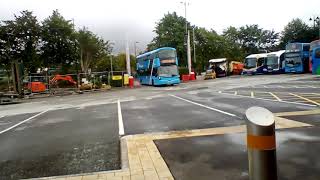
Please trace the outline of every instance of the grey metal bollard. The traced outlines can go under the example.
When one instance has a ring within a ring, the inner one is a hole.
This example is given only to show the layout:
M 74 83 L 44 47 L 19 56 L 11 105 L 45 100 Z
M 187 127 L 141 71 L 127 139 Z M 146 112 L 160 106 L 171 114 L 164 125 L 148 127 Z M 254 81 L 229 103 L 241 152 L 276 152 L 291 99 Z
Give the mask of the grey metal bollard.
M 276 150 L 275 127 L 275 122 L 273 113 L 266 109 L 261 107 L 251 107 L 246 111 L 247 133 L 247 147 L 248 151 L 249 171 L 249 180 L 277 180 L 277 169 Z

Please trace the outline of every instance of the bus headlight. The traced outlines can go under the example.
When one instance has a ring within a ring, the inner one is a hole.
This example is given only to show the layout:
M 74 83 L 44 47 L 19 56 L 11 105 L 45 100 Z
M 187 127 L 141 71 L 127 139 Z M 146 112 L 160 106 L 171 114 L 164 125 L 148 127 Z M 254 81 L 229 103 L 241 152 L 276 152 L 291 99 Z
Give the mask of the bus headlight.
M 162 77 L 158 77 L 159 81 L 161 78 Z

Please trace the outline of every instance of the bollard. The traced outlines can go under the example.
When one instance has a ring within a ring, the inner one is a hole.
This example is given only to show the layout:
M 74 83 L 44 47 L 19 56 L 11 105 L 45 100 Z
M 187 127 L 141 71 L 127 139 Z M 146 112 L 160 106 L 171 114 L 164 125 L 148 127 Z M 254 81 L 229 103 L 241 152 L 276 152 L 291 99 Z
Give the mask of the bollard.
M 275 127 L 275 122 L 273 113 L 266 109 L 261 107 L 251 107 L 246 111 L 247 133 L 247 147 L 248 151 L 249 171 L 249 180 L 277 180 L 277 171 L 276 150 Z

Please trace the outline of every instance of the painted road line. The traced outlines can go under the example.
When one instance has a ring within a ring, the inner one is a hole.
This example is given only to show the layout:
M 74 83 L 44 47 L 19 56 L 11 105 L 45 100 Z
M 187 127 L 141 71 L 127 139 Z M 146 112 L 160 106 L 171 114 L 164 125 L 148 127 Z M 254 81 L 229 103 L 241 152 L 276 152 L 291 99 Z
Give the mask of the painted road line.
M 290 93 L 292 95 L 300 98 L 304 100 L 312 103 L 316 105 L 320 106 L 320 103 L 317 102 L 307 98 L 300 96 L 296 94 Z
M 252 99 L 254 99 L 263 100 L 277 102 L 290 104 L 301 105 L 313 107 L 316 107 L 316 105 L 312 104 L 299 103 L 287 101 L 281 100 L 283 101 L 278 101 L 273 99 L 269 99 L 259 98 L 256 97 Z M 237 96 L 245 98 L 248 98 L 248 96 L 240 95 L 238 94 Z M 221 94 L 230 95 L 230 94 L 225 93 L 221 93 Z
M 4 130 L 0 132 L 0 134 L 2 134 L 18 126 L 31 120 L 49 111 L 53 109 L 48 109 L 46 110 L 41 112 L 22 121 Z
M 176 98 L 190 103 L 196 105 L 212 110 L 220 113 L 224 114 L 234 117 L 237 115 L 224 111 L 214 108 L 201 104 L 185 99 L 171 94 L 168 94 L 171 96 Z
M 251 91 L 251 98 L 254 98 L 254 93 L 255 92 Z
M 124 128 L 122 115 L 120 102 L 119 98 L 117 102 L 118 110 L 118 115 L 119 129 L 119 134 L 120 136 L 124 135 Z
M 269 92 L 269 94 L 279 101 L 282 101 L 280 98 L 273 93 L 271 92 Z
M 236 92 L 235 90 L 234 95 L 237 95 L 237 91 Z

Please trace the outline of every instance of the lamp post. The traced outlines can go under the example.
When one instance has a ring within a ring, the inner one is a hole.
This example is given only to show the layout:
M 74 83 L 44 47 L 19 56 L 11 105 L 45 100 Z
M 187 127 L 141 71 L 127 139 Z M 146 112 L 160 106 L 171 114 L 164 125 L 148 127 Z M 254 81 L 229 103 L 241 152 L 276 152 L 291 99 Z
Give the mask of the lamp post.
M 179 2 L 184 5 L 185 11 L 185 22 L 186 36 L 187 36 L 186 40 L 187 42 L 186 41 L 187 48 L 186 46 L 187 50 L 187 60 L 189 72 L 190 75 L 191 73 L 191 60 L 190 45 L 190 35 L 188 31 L 187 13 L 187 5 L 188 5 L 190 4 L 186 2 L 188 1 L 183 1 L 185 2 Z
M 310 18 L 309 21 L 313 21 L 313 27 L 316 28 L 316 23 L 318 25 L 319 37 L 320 40 L 320 20 L 319 16 L 316 17 Z
M 135 41 L 134 44 L 134 48 L 135 58 L 137 56 L 136 49 L 136 44 L 140 42 Z

